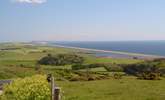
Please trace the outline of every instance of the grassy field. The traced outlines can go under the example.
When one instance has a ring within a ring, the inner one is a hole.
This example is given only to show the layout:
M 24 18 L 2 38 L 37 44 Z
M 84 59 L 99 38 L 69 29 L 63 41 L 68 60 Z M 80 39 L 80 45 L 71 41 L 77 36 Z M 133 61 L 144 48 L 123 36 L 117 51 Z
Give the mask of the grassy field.
M 69 82 L 68 80 L 58 81 L 56 81 L 56 84 L 62 88 L 63 94 L 62 93 L 63 100 L 165 100 L 165 79 L 163 78 L 160 80 L 153 81 L 145 80 L 138 80 L 137 78 L 130 76 L 125 76 L 121 79 L 114 79 L 112 78 L 104 80 L 90 81 Z M 95 57 L 94 55 L 78 50 L 61 48 L 45 46 L 34 45 L 15 43 L 12 44 L 10 43 L 6 44 L 0 44 L 0 79 L 13 79 L 21 77 L 31 76 L 39 73 L 35 70 L 36 62 L 41 58 L 47 55 L 48 54 L 52 54 L 73 53 L 79 54 L 85 58 L 85 62 L 86 64 L 97 63 L 109 63 L 124 64 L 128 64 L 137 63 L 142 61 L 144 60 L 128 59 L 107 58 L 103 58 Z M 51 73 L 53 74 L 55 78 L 64 77 L 70 77 L 76 75 L 76 74 L 71 71 L 71 67 L 70 65 L 62 66 L 49 66 L 41 65 L 42 71 L 42 73 L 46 74 Z M 106 72 L 106 70 L 102 67 L 98 68 L 94 68 L 89 71 L 96 72 Z M 85 70 L 81 70 L 79 71 L 83 71 Z
M 55 47 L 54 47 L 39 45 L 24 44 L 18 43 L 7 43 L 5 44 L 0 44 L 0 79 L 4 79 L 22 77 L 32 75 L 33 75 L 36 73 L 34 69 L 35 65 L 36 67 L 36 62 L 41 58 L 49 54 L 55 55 L 56 54 L 71 53 L 78 54 L 84 57 L 85 58 L 85 62 L 86 64 L 95 63 L 117 63 L 121 64 L 130 63 L 135 63 L 141 61 L 141 60 L 126 59 L 122 59 L 104 58 L 98 58 L 91 54 L 80 50 L 70 49 Z M 55 70 L 56 72 L 56 69 L 71 69 L 71 66 L 67 65 L 69 66 L 42 66 L 43 70 L 47 73 L 52 72 L 53 74 Z M 105 69 L 103 68 L 96 68 L 91 70 L 95 71 L 105 71 Z M 50 70 L 51 68 L 51 72 Z
M 124 77 L 124 78 L 120 80 L 112 79 L 95 81 L 85 82 L 58 82 L 57 84 L 61 87 L 64 92 L 63 94 L 64 96 L 64 100 L 165 100 L 165 79 L 160 80 L 156 81 L 140 80 L 135 79 L 137 78 L 131 77 Z

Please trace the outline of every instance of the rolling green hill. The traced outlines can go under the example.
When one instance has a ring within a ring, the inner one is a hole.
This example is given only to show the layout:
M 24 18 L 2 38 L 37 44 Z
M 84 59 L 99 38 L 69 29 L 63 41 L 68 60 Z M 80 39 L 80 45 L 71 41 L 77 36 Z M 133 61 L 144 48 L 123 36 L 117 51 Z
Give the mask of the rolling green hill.
M 48 46 L 44 45 L 38 45 L 23 43 L 6 43 L 0 45 L 0 79 L 15 79 L 15 78 L 31 76 L 37 74 L 45 74 L 52 73 L 56 80 L 56 84 L 60 86 L 63 92 L 62 96 L 64 100 L 165 100 L 165 93 L 164 95 L 165 88 L 165 80 L 162 76 L 161 80 L 139 80 L 133 76 L 129 76 L 125 75 L 120 79 L 114 79 L 113 75 L 116 72 L 108 72 L 104 67 L 92 68 L 87 71 L 86 69 L 76 70 L 72 70 L 72 65 L 57 66 L 51 65 L 38 65 L 37 62 L 39 60 L 43 57 L 49 54 L 55 55 L 60 54 L 75 54 L 80 55 L 85 58 L 84 64 L 102 63 L 109 64 L 134 64 L 139 63 L 144 61 L 142 60 L 132 59 L 106 58 L 96 57 L 95 55 L 80 50 L 55 47 Z M 84 81 L 88 74 L 93 78 L 98 80 L 92 81 Z M 72 82 L 68 80 L 76 81 L 77 82 Z M 121 74 L 125 74 L 123 71 Z M 38 70 L 35 68 L 39 68 Z

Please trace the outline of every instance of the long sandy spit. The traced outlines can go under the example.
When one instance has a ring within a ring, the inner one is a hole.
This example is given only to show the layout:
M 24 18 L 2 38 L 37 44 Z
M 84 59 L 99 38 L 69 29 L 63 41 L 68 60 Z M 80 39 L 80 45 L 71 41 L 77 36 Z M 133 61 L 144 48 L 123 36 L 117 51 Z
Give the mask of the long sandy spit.
M 107 50 L 91 49 L 87 48 L 74 47 L 70 46 L 58 45 L 52 45 L 54 46 L 63 48 L 76 49 L 86 51 L 98 52 L 107 53 L 118 54 L 130 56 L 140 57 L 144 57 L 147 58 L 145 57 L 150 58 L 165 58 L 165 56 L 149 55 L 147 54 L 134 53 L 126 52 L 115 51 Z

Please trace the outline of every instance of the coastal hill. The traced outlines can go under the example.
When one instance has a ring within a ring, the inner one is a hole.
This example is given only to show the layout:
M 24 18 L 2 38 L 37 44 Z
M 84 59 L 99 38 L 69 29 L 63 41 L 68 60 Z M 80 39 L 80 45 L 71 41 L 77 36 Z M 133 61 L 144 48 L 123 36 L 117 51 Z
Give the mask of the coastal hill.
M 164 92 L 164 85 L 165 81 L 164 77 L 165 61 L 164 59 L 146 60 L 145 59 L 121 58 L 99 57 L 96 56 L 95 53 L 92 53 L 86 50 L 71 48 L 60 47 L 47 45 L 42 43 L 2 43 L 0 47 L 0 79 L 2 80 L 7 79 L 11 80 L 15 79 L 20 78 L 30 77 L 37 74 L 42 74 L 46 75 L 52 73 L 55 78 L 56 84 L 61 87 L 64 92 L 63 96 L 68 100 L 72 99 L 73 100 L 94 100 L 92 99 L 98 100 L 102 99 L 106 100 L 113 99 L 118 99 L 122 98 L 126 100 L 145 100 L 149 98 L 160 100 L 165 97 L 163 94 Z M 81 56 L 84 60 L 80 63 L 75 63 Z M 64 62 L 62 59 L 69 56 L 69 60 Z M 37 63 L 41 60 L 47 63 Z M 160 77 L 158 72 L 156 71 L 161 72 Z M 130 73 L 130 69 L 132 73 Z

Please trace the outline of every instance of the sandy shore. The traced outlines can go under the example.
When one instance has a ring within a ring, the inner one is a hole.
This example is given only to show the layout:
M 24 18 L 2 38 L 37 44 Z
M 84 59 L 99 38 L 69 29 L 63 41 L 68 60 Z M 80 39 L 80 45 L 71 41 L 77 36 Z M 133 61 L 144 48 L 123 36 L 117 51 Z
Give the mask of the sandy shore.
M 74 47 L 70 46 L 56 45 L 52 45 L 54 46 L 64 48 L 76 49 L 86 51 L 97 52 L 108 53 L 117 54 L 130 56 L 135 57 L 148 58 L 165 58 L 165 56 L 149 55 L 147 54 L 134 53 L 124 52 L 117 51 L 105 50 L 91 49 L 86 48 Z

